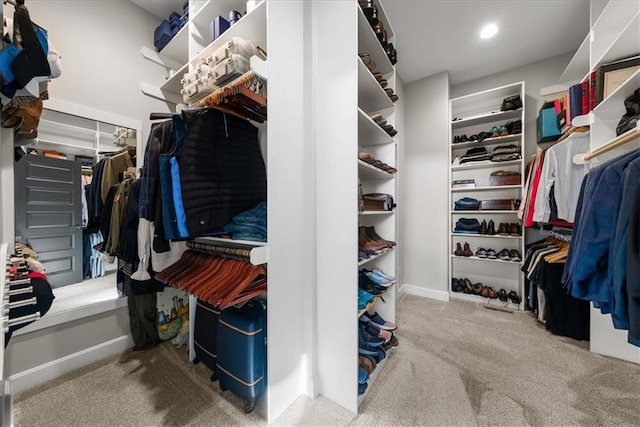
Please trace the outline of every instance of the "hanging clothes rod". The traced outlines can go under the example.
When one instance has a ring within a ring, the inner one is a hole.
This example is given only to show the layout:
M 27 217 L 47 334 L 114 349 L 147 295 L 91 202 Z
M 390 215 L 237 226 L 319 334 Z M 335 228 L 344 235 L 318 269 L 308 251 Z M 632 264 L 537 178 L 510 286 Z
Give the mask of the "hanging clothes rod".
M 640 132 L 639 127 L 626 133 L 621 135 L 609 143 L 595 150 L 584 155 L 584 160 L 588 161 L 594 158 L 610 151 L 626 144 L 640 137 Z

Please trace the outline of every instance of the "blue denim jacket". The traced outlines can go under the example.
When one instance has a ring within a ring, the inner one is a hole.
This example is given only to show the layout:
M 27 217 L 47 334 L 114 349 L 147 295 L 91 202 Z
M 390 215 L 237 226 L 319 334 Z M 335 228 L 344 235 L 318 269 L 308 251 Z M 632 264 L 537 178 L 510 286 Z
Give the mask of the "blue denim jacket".
M 574 252 L 572 259 L 570 293 L 577 298 L 591 300 L 599 307 L 603 313 L 611 312 L 613 297 L 610 287 L 607 283 L 609 253 L 612 236 L 615 232 L 623 191 L 622 174 L 629 163 L 640 156 L 640 152 L 636 151 L 614 160 L 595 172 L 593 186 L 589 188 L 585 187 L 585 198 L 580 219 L 580 233 L 577 237 L 576 244 L 572 245 Z

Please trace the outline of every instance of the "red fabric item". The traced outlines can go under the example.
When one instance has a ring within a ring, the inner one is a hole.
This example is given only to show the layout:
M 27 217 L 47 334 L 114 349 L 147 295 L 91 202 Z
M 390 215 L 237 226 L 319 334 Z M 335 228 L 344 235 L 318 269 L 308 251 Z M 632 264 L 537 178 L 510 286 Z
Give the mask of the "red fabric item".
M 563 220 L 550 220 L 549 223 L 551 225 L 561 227 L 569 228 L 573 228 L 573 223 L 568 222 Z
M 28 276 L 26 277 L 31 278 L 38 278 L 43 280 L 48 281 L 47 277 L 43 273 L 37 272 L 29 272 Z
M 529 198 L 529 204 L 524 221 L 524 226 L 530 228 L 534 226 L 535 224 L 533 220 L 534 210 L 535 201 L 539 186 L 541 178 L 541 174 L 544 158 L 544 153 L 540 153 L 540 159 L 536 167 L 532 184 L 532 189 L 531 194 Z

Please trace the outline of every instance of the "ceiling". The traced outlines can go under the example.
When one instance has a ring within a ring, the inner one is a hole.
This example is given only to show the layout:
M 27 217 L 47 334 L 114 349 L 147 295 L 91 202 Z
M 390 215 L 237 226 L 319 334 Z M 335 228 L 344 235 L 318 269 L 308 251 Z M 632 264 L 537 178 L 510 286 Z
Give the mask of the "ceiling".
M 384 0 L 383 5 L 395 32 L 399 59 L 397 69 L 402 80 L 407 83 L 444 71 L 448 70 L 452 84 L 457 84 L 576 50 L 589 32 L 589 0 Z M 493 22 L 499 26 L 499 33 L 490 40 L 479 39 L 480 27 Z
M 395 32 L 399 60 L 397 70 L 405 84 L 447 70 L 453 85 L 576 50 L 589 31 L 589 0 L 381 0 Z M 181 11 L 183 0 L 130 0 L 160 19 L 168 17 L 172 11 Z M 488 40 L 480 40 L 479 35 L 481 27 L 488 23 L 496 23 L 499 27 L 498 35 Z

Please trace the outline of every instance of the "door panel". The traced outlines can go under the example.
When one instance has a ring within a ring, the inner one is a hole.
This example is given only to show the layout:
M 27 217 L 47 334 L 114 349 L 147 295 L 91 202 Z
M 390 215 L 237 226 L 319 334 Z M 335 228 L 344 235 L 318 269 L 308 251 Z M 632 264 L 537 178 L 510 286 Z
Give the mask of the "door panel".
M 45 268 L 48 279 L 53 287 L 57 287 L 82 282 L 82 234 L 80 165 L 72 161 L 29 155 L 20 159 L 16 164 L 15 172 L 16 224 L 16 235 L 21 236 L 23 240 L 34 248 Z

